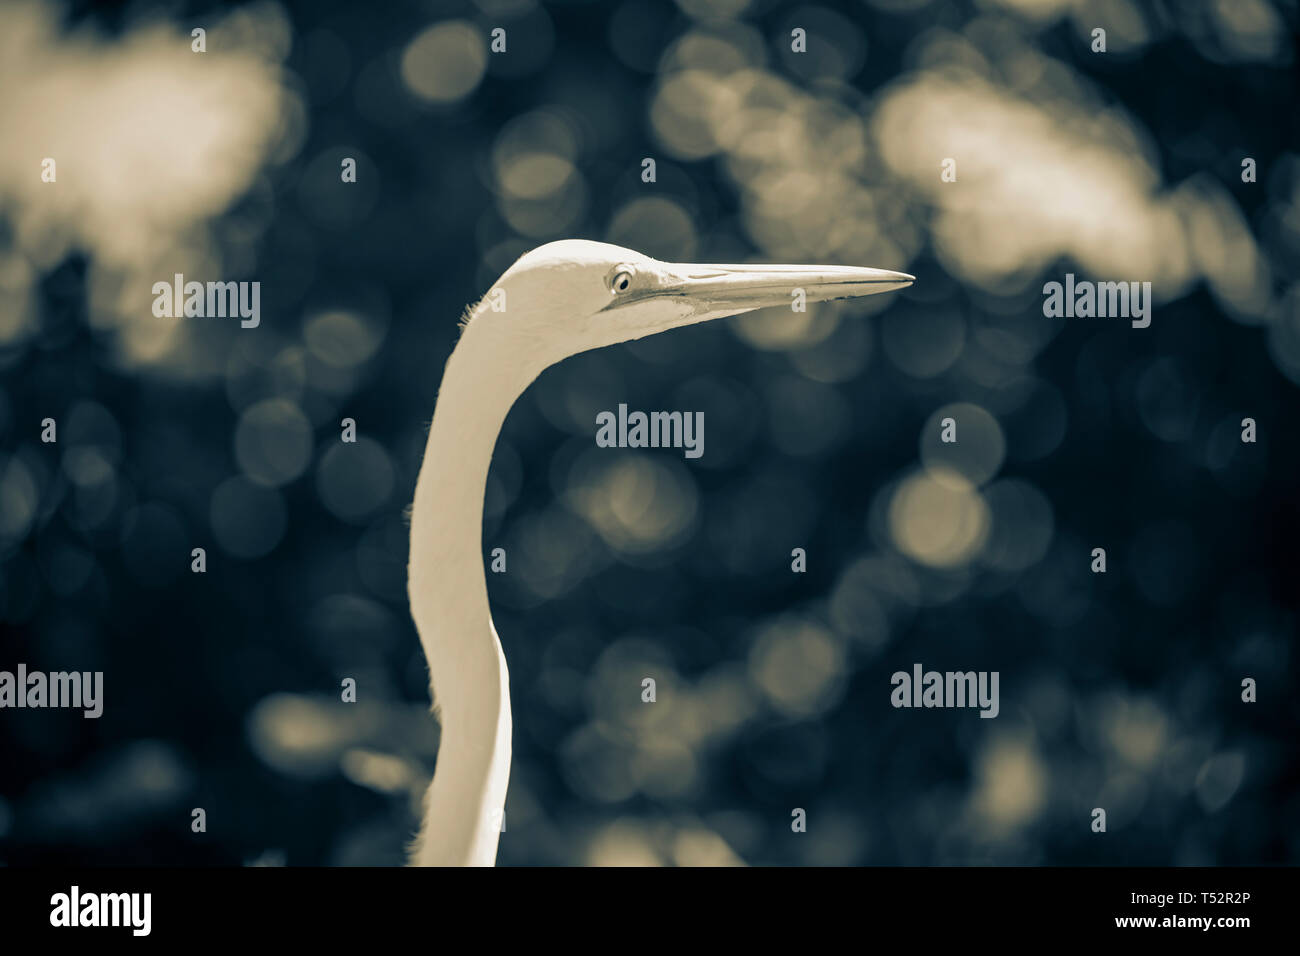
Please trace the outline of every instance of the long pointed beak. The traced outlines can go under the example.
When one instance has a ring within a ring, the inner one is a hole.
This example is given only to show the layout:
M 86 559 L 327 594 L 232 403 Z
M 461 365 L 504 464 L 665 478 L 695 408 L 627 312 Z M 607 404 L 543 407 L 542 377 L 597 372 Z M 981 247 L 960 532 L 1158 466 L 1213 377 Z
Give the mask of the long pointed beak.
M 774 306 L 791 306 L 801 289 L 806 301 L 824 301 L 883 293 L 907 287 L 916 280 L 909 274 L 876 268 L 820 265 L 716 264 L 681 264 L 670 267 L 679 280 L 662 286 L 655 294 L 688 297 L 696 307 L 696 313 L 713 315 L 732 314 Z

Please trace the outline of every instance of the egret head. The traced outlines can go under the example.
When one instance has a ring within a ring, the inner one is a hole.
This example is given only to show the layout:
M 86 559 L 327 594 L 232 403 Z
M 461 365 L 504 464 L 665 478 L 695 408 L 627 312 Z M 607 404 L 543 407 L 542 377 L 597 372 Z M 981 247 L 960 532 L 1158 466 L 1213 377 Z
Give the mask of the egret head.
M 872 268 L 808 265 L 706 264 L 665 263 L 620 246 L 584 240 L 567 240 L 548 243 L 525 254 L 509 268 L 475 311 L 470 323 L 489 323 L 514 338 L 535 343 L 551 362 L 572 354 L 704 321 L 773 306 L 790 307 L 801 291 L 804 302 L 814 302 L 867 295 L 904 288 L 915 280 L 908 274 Z

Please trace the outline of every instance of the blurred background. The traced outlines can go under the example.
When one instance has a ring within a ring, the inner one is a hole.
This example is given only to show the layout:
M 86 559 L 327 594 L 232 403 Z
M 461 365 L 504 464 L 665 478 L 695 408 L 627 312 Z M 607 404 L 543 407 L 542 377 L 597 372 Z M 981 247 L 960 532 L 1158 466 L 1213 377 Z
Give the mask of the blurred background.
M 56 710 L 0 711 L 0 863 L 400 864 L 438 750 L 424 664 L 405 599 L 406 511 L 457 318 L 522 251 L 557 238 L 604 239 L 668 260 L 827 262 L 901 269 L 919 276 L 906 293 L 731 319 L 575 357 L 546 372 L 513 408 L 500 437 L 486 492 L 483 549 L 506 548 L 509 572 L 486 577 L 512 680 L 515 749 L 501 864 L 1220 864 L 1300 862 L 1300 708 L 1295 691 L 1300 531 L 1300 145 L 1294 1 L 999 0 L 467 2 L 93 5 L 7 0 L 0 19 L 0 669 L 104 671 L 104 716 Z M 706 455 L 595 448 L 595 412 L 627 406 L 705 413 Z M 891 708 L 891 673 L 925 668 L 1000 671 L 1001 714 Z M 1041 286 L 1065 276 L 1153 283 L 1154 321 L 1044 318 Z M 260 280 L 262 322 L 153 316 L 153 282 Z M 942 417 L 960 422 L 956 446 L 937 441 Z M 1089 573 L 1093 547 L 1107 548 L 1108 573 Z M 1258 443 L 1240 442 L 1242 417 L 1258 421 Z M 343 417 L 356 419 L 357 444 L 338 441 Z M 58 444 L 40 442 L 43 418 L 57 419 Z M 207 573 L 190 573 L 192 548 L 207 549 Z M 1107 809 L 1107 834 L 1090 831 L 1092 808 Z M 807 549 L 807 573 L 791 573 L 791 549 Z M 1241 702 L 1243 678 L 1258 681 L 1258 703 Z M 807 810 L 807 833 L 791 833 L 792 809 Z M 642 678 L 657 680 L 657 702 L 641 702 Z M 340 681 L 352 677 L 359 700 L 341 703 Z

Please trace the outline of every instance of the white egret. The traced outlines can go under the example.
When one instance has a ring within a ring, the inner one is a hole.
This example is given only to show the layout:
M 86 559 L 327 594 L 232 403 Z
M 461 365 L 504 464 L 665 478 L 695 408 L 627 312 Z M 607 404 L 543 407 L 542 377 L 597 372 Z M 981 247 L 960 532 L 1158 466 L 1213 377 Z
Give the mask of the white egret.
M 507 666 L 489 611 L 481 546 L 482 510 L 489 464 L 500 427 L 515 400 L 543 369 L 571 355 L 696 323 L 767 307 L 791 305 L 796 288 L 813 302 L 891 291 L 911 284 L 911 275 L 878 269 L 834 266 L 671 264 L 626 249 L 592 241 L 568 240 L 549 243 L 518 258 L 469 316 L 445 369 L 412 504 L 408 590 L 412 614 L 425 653 L 442 730 L 434 777 L 426 795 L 423 822 L 410 859 L 416 865 L 494 865 L 509 775 L 512 727 Z

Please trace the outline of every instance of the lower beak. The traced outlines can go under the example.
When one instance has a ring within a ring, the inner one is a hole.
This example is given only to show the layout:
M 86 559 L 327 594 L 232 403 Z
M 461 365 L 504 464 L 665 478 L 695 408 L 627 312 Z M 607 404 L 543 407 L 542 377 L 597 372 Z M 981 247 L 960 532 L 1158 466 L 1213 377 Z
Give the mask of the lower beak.
M 732 314 L 774 306 L 792 306 L 801 290 L 805 301 L 824 301 L 862 296 L 902 289 L 914 283 L 914 277 L 905 273 L 862 267 L 813 265 L 717 264 L 682 264 L 670 267 L 680 281 L 664 285 L 656 294 L 688 297 L 696 306 L 697 314 Z

